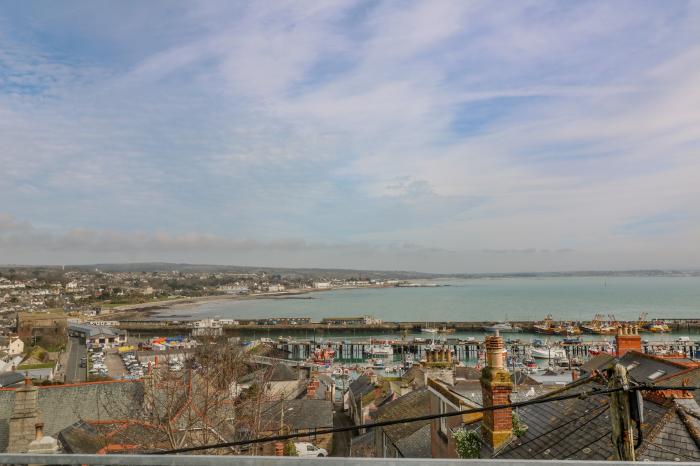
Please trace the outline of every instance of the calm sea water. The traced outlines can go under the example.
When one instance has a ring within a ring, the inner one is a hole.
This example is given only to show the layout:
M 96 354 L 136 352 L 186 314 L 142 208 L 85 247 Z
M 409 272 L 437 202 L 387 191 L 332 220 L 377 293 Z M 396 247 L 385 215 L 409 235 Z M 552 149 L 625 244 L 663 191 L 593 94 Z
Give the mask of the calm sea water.
M 339 290 L 315 293 L 284 299 L 267 299 L 233 300 L 204 303 L 195 307 L 164 310 L 163 314 L 194 318 L 214 317 L 227 318 L 291 317 L 309 317 L 316 321 L 326 317 L 372 315 L 386 321 L 469 321 L 538 320 L 551 313 L 555 319 L 572 320 L 589 320 L 597 313 L 616 315 L 617 319 L 635 320 L 641 312 L 648 312 L 650 318 L 700 318 L 700 277 L 572 277 L 568 278 L 526 278 L 451 280 L 438 280 L 432 282 L 450 286 L 414 288 L 394 288 Z

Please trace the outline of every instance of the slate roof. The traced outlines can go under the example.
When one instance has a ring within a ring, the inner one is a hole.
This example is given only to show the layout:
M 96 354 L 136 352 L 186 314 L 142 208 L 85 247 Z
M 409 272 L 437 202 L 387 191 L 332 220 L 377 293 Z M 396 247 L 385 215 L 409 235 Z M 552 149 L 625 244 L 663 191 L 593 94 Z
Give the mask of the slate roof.
M 350 453 L 350 457 L 374 457 L 375 439 L 375 432 L 371 430 L 364 434 L 351 438 Z
M 663 420 L 652 433 L 650 438 L 646 439 L 637 451 L 636 458 L 641 461 L 647 460 L 652 461 L 700 461 L 700 448 L 698 448 L 698 440 L 694 439 L 690 431 L 700 429 L 700 420 L 690 416 L 686 416 L 686 422 L 682 418 L 683 414 L 678 411 L 694 412 L 696 416 L 700 414 L 700 407 L 692 400 L 674 400 L 672 408 L 667 413 Z
M 20 372 L 5 372 L 0 374 L 0 387 L 10 387 L 23 382 L 24 378 L 24 374 Z
M 378 421 L 386 420 L 406 418 L 426 415 L 430 413 L 430 393 L 427 387 L 413 391 L 388 403 L 377 410 L 375 417 Z M 424 427 L 428 426 L 427 440 L 429 452 L 430 434 L 429 430 L 430 420 L 386 426 L 381 428 L 387 436 L 401 452 L 404 457 L 411 457 L 425 448 L 404 441 L 411 437 Z M 422 445 L 425 441 L 421 434 L 414 437 L 414 442 L 418 442 Z M 402 445 L 412 451 L 412 453 L 404 452 L 401 448 Z
M 333 427 L 333 406 L 331 401 L 314 399 L 295 399 L 291 400 L 263 402 L 261 406 L 262 430 L 271 431 L 276 431 L 280 430 L 281 413 L 284 408 L 284 425 L 292 429 L 300 429 L 329 428 Z
M 274 382 L 277 381 L 293 381 L 299 379 L 299 375 L 297 371 L 286 364 L 278 363 L 267 370 L 266 374 L 267 380 Z
M 577 398 L 522 407 L 518 411 L 519 418 L 528 426 L 527 432 L 521 437 L 514 440 L 495 454 L 497 458 L 507 459 L 610 460 L 614 457 L 613 447 L 610 441 L 611 429 L 609 414 L 609 397 L 605 395 L 593 395 L 586 398 Z M 645 399 L 644 406 L 645 421 L 642 426 L 644 440 L 636 452 L 638 460 L 663 461 L 675 461 L 700 460 L 700 437 L 694 438 L 694 432 L 700 432 L 700 408 L 694 399 L 683 399 L 656 401 Z M 563 390 L 558 390 L 556 394 L 576 393 L 604 387 L 588 377 L 571 384 Z M 685 422 L 681 410 L 694 414 L 698 418 L 688 415 Z
M 117 381 L 113 382 L 96 382 L 79 384 L 46 386 L 38 388 L 38 396 L 39 408 L 42 414 L 45 434 L 49 436 L 55 436 L 59 431 L 80 420 L 104 420 L 113 419 L 116 410 L 123 416 L 128 407 L 140 402 L 143 397 L 143 386 L 141 381 Z M 9 419 L 12 413 L 14 403 L 15 389 L 0 389 L 0 452 L 7 450 L 9 428 Z
M 508 445 L 497 453 L 494 457 L 506 459 L 547 459 L 606 460 L 613 456 L 612 445 L 610 441 L 611 425 L 608 411 L 609 397 L 605 395 L 594 395 L 583 399 L 579 398 L 538 404 L 519 408 L 518 413 L 521 420 L 528 426 L 528 430 L 522 437 L 515 439 Z M 663 417 L 669 409 L 648 401 L 645 405 L 645 423 L 643 430 L 645 438 L 652 429 Z M 561 391 L 557 391 L 557 395 L 580 392 L 603 387 L 592 380 L 588 379 L 573 384 Z
M 362 375 L 356 379 L 349 385 L 349 389 L 353 394 L 356 400 L 361 397 L 374 390 L 375 386 L 372 382 L 369 376 Z
M 658 358 L 635 351 L 631 351 L 620 357 L 619 361 L 623 366 L 627 367 L 629 376 L 634 380 L 641 383 L 653 382 L 648 377 L 657 371 L 663 371 L 663 376 L 670 376 L 685 371 L 687 367 L 667 359 Z
M 678 386 L 682 385 L 687 381 L 688 385 L 698 387 L 700 387 L 700 368 L 693 368 L 671 375 L 658 378 L 654 385 L 661 385 Z M 700 403 L 700 390 L 695 390 L 693 394 L 696 401 Z
M 481 372 L 480 370 L 470 366 L 459 366 L 455 368 L 455 379 L 475 380 L 479 380 L 481 377 Z
M 614 356 L 606 353 L 601 353 L 586 361 L 580 368 L 582 373 L 589 374 L 596 370 L 600 370 L 608 366 L 617 359 Z
M 431 441 L 431 427 L 430 423 L 428 423 L 412 434 L 400 440 L 395 443 L 396 447 L 400 451 L 404 458 L 432 458 Z

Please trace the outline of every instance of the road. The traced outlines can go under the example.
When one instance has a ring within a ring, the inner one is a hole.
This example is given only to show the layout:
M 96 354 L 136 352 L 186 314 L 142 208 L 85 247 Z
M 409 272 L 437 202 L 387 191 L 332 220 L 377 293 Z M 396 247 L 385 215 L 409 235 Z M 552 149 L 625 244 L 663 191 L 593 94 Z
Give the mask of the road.
M 350 457 L 350 448 L 352 431 L 347 431 L 345 432 L 338 432 L 333 435 L 333 447 L 330 456 L 337 457 Z M 352 421 L 346 412 L 342 411 L 342 403 L 334 403 L 333 424 L 333 428 L 346 427 L 353 425 Z
M 66 383 L 77 382 L 81 382 L 86 380 L 86 367 L 80 367 L 81 357 L 87 357 L 87 349 L 84 343 L 82 343 L 80 339 L 72 337 L 70 339 L 70 347 L 66 371 Z

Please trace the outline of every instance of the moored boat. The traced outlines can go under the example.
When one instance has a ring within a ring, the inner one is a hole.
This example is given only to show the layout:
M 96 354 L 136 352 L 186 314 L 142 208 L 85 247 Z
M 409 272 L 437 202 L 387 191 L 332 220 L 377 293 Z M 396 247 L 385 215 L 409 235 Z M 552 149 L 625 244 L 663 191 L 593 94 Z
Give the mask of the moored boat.
M 487 326 L 482 327 L 484 331 L 490 332 L 494 332 L 498 331 L 500 333 L 517 333 L 522 331 L 522 329 L 516 326 L 512 326 L 509 322 L 502 322 Z

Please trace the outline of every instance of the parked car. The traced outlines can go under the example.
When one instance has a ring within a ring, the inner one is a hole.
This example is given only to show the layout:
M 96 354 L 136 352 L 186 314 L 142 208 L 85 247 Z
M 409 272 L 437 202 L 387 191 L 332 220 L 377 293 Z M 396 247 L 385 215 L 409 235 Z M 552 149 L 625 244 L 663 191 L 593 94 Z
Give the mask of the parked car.
M 297 455 L 301 457 L 325 457 L 329 455 L 326 450 L 322 448 L 319 448 L 308 442 L 295 443 Z

